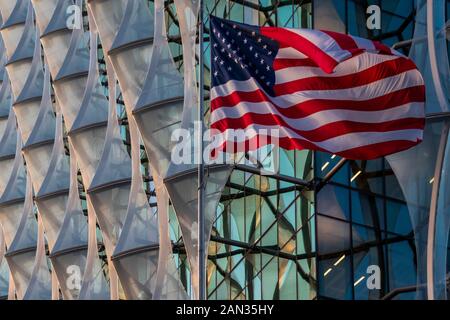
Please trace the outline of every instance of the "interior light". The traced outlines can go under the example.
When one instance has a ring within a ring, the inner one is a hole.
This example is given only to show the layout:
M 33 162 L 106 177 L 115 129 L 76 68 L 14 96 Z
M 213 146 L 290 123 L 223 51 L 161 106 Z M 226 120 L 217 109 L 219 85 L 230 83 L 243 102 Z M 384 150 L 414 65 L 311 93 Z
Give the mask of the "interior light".
M 362 172 L 360 169 L 351 179 L 350 182 L 353 182 Z
M 331 159 L 334 159 L 336 156 L 334 153 L 331 157 Z
M 431 185 L 434 181 L 434 177 L 432 177 L 429 181 L 429 182 Z
M 326 277 L 332 270 L 332 268 L 330 268 L 324 273 L 324 277 Z
M 345 259 L 345 254 L 341 256 L 334 264 L 334 266 L 336 266 Z
M 322 166 L 321 171 L 325 171 L 324 170 L 329 164 L 329 162 L 327 162 Z
M 354 284 L 354 287 L 356 287 L 360 282 L 364 280 L 365 276 L 361 276 Z

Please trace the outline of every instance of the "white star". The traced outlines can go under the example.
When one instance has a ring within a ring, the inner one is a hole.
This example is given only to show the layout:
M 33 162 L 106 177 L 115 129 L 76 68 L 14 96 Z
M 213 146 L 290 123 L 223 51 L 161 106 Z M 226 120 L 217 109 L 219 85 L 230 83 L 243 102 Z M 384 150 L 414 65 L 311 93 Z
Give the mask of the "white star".
M 221 52 L 224 52 L 226 50 L 223 48 L 222 47 Z
M 230 71 L 233 69 L 230 67 L 228 67 L 227 70 Z
M 226 33 L 227 37 L 229 34 L 228 30 Z
M 248 43 L 247 42 L 247 38 L 246 38 L 243 40 L 244 44 Z
M 218 75 L 218 71 L 215 71 L 214 74 L 214 76 L 217 76 Z
M 218 57 L 216 55 L 214 58 L 214 61 L 217 61 L 218 59 Z
M 260 62 L 260 64 L 264 64 L 264 59 L 261 59 Z
M 266 68 L 267 71 L 270 71 L 270 67 L 269 64 Z
M 253 50 L 253 46 L 250 46 L 249 49 L 251 52 Z
M 258 74 L 259 72 L 260 71 L 256 69 L 255 72 L 255 74 Z
M 227 48 L 230 48 L 231 46 L 231 44 L 229 44 L 228 43 Z
M 239 36 L 241 36 L 242 32 L 240 31 L 236 34 Z
M 272 51 L 270 51 L 269 50 L 268 55 L 271 55 L 272 53 Z
M 236 29 L 236 25 L 234 23 L 233 25 L 233 29 Z
M 258 38 L 257 42 L 259 43 L 263 40 L 261 38 Z
M 224 38 L 223 37 L 222 42 L 225 43 L 226 39 Z
M 266 82 L 266 85 L 269 86 L 270 86 L 270 82 Z
M 218 39 L 219 37 L 220 39 L 220 35 L 221 35 L 219 31 L 217 34 Z
M 223 59 L 222 61 L 221 59 L 220 64 L 223 65 L 224 63 Z
M 267 47 L 267 45 L 263 45 L 263 49 L 266 49 Z
M 221 23 L 221 27 L 224 27 L 224 25 L 225 24 Z
M 265 78 L 264 74 L 262 77 L 261 75 L 261 80 L 264 80 Z
M 254 32 L 256 31 L 252 31 L 252 36 L 255 36 L 256 33 Z
M 235 58 L 234 60 L 237 65 L 238 61 L 238 60 Z
M 254 57 L 255 55 L 255 58 L 258 58 L 258 53 L 255 53 Z
M 228 57 L 231 58 L 232 57 L 231 53 L 228 53 Z
M 216 43 L 215 42 L 213 46 L 216 47 L 219 45 Z

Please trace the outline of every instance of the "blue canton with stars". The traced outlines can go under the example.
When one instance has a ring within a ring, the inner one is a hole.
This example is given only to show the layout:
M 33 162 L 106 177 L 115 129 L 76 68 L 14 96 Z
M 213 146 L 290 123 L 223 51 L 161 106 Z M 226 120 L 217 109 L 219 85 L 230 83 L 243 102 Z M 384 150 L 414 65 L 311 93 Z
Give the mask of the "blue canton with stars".
M 277 42 L 267 37 L 260 34 L 259 27 L 247 25 L 210 16 L 211 69 L 212 86 L 217 86 L 225 83 L 230 80 L 246 80 L 253 78 L 259 83 L 260 87 L 266 91 L 269 95 L 274 95 L 273 90 L 273 86 L 275 82 L 275 73 L 273 69 L 273 62 L 278 51 L 278 46 Z

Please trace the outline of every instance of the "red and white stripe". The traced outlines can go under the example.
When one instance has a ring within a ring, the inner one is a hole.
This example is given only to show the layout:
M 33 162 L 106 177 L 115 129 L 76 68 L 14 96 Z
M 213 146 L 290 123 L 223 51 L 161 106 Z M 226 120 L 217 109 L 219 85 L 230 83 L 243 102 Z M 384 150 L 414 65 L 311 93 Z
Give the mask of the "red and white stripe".
M 262 34 L 277 41 L 281 49 L 286 48 L 291 48 L 299 53 L 311 58 L 319 67 L 327 73 L 331 73 L 339 63 L 363 52 L 367 52 L 391 55 L 401 56 L 400 53 L 378 42 L 362 38 L 330 31 L 326 31 L 309 29 L 296 29 L 272 27 L 262 27 L 260 29 Z
M 211 127 L 219 130 L 225 141 L 232 129 L 279 129 L 279 145 L 286 149 L 310 149 L 330 152 L 351 159 L 372 159 L 409 148 L 421 141 L 424 127 L 424 111 L 425 89 L 422 77 L 412 61 L 371 41 L 349 36 L 354 42 L 345 41 L 334 33 L 305 30 L 288 30 L 287 32 L 298 34 L 315 46 L 301 52 L 296 48 L 303 43 L 291 39 L 290 46 L 282 45 L 274 61 L 276 80 L 274 87 L 275 96 L 268 95 L 254 79 L 243 81 L 231 80 L 224 84 L 211 88 Z M 331 57 L 336 63 L 331 74 L 324 66 L 324 57 Z M 279 31 L 274 37 L 278 42 L 286 35 Z M 258 138 L 258 135 L 245 138 L 247 143 Z M 266 35 L 273 32 L 269 31 L 262 31 Z M 335 51 L 342 51 L 338 55 Z

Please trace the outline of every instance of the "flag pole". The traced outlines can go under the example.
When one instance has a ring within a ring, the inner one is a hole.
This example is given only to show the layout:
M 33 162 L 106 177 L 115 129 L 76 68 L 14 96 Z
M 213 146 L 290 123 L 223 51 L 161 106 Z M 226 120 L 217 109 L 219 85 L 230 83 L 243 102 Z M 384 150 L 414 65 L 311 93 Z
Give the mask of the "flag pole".
M 199 18 L 200 22 L 199 29 L 199 103 L 199 121 L 201 121 L 199 136 L 198 135 L 199 143 L 199 148 L 198 183 L 198 262 L 198 277 L 199 285 L 198 300 L 206 300 L 206 270 L 205 247 L 205 227 L 204 204 L 204 172 L 203 149 L 204 149 L 203 140 L 204 125 L 203 121 L 204 109 L 204 37 L 203 39 L 204 31 L 204 17 L 203 12 L 204 8 L 204 4 L 203 0 L 200 0 Z

